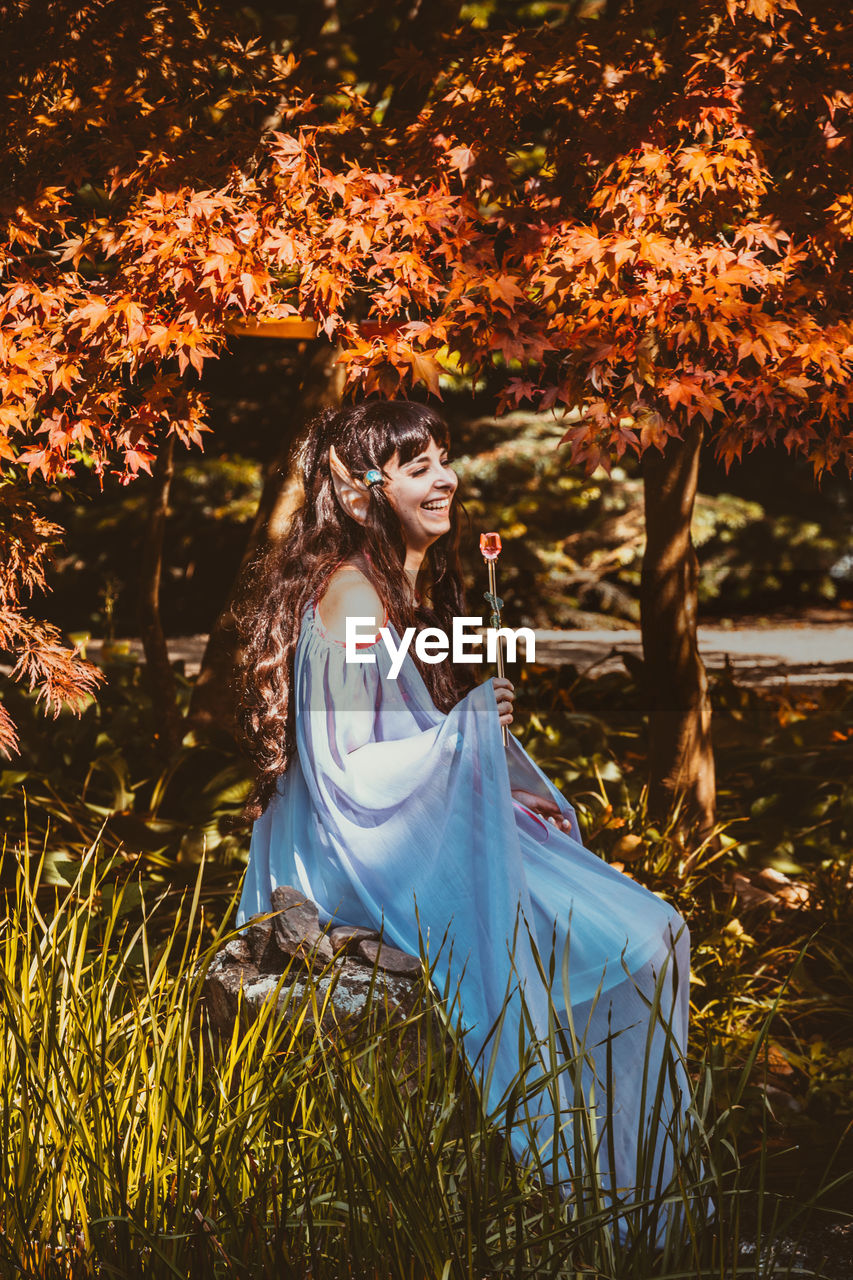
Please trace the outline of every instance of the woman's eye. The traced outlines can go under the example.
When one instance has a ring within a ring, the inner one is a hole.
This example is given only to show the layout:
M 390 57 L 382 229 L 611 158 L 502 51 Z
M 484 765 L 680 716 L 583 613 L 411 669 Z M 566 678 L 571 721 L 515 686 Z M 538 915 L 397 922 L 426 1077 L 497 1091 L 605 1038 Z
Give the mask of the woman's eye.
M 420 467 L 411 473 L 412 477 L 417 477 L 423 474 L 427 471 L 427 467 Z M 441 465 L 444 468 L 450 466 L 450 460 L 446 458 L 442 460 Z

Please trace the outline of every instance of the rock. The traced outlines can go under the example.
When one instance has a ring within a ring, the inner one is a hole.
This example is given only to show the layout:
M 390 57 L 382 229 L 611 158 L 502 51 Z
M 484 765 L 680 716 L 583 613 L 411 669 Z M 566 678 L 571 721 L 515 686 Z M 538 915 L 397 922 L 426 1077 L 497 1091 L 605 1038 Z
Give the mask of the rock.
M 348 1023 L 364 1016 L 371 1004 L 382 1009 L 383 1016 L 393 1021 L 412 1012 L 418 993 L 417 983 L 408 976 L 379 970 L 374 980 L 373 968 L 355 957 L 346 957 L 337 965 L 322 974 L 308 976 L 304 968 L 291 968 L 281 987 L 277 1006 L 282 1015 L 301 1007 L 310 985 L 314 991 L 318 1008 L 326 1004 L 320 1028 L 327 1032 L 340 1031 L 346 1033 Z M 259 1014 L 281 979 L 281 973 L 262 972 L 254 965 L 237 966 L 221 950 L 214 958 L 207 972 L 204 987 L 210 1021 L 221 1034 L 230 1034 L 235 1022 L 241 988 L 244 1021 L 250 1021 Z
M 404 975 L 380 972 L 374 981 L 373 970 L 364 964 L 356 957 L 346 957 L 331 999 L 339 1024 L 362 1017 L 367 1011 L 369 998 L 373 1004 L 380 1003 L 392 1019 L 401 1015 L 406 1016 L 412 1012 L 417 996 L 416 984 Z
M 256 982 L 260 971 L 249 961 L 238 965 L 227 952 L 230 943 L 216 954 L 208 969 L 204 983 L 204 990 L 209 1018 L 213 1026 L 224 1034 L 230 1033 L 236 1018 L 240 990 Z
M 252 955 L 247 938 L 241 936 L 226 943 L 223 949 L 223 953 L 226 959 L 235 963 L 246 965 L 252 963 Z
M 377 941 L 363 940 L 358 945 L 357 954 L 371 966 L 376 965 L 380 969 L 389 973 L 408 976 L 415 978 L 422 972 L 421 959 Z
M 278 915 L 252 920 L 241 936 L 226 943 L 208 967 L 204 987 L 208 1017 L 213 1027 L 224 1035 L 231 1035 L 240 1001 L 243 1019 L 248 1022 L 258 1015 L 280 985 L 277 1005 L 280 1016 L 286 1019 L 289 1011 L 304 1011 L 309 1000 L 324 1008 L 320 1030 L 327 1033 L 348 1036 L 348 1025 L 375 1009 L 385 1022 L 396 1023 L 411 1015 L 423 993 L 421 959 L 380 943 L 377 931 L 341 925 L 327 937 L 320 928 L 317 906 L 292 886 L 283 886 L 273 891 L 272 904 Z M 422 1054 L 423 1026 L 420 1020 L 403 1034 L 400 1051 L 408 1058 Z M 439 1043 L 443 1037 L 437 1017 L 429 1015 Z M 310 971 L 314 960 L 322 961 L 322 972 Z M 310 1032 L 313 1021 L 309 1005 L 305 1028 Z
M 332 962 L 333 952 L 330 939 L 320 930 L 317 905 L 291 886 L 278 886 L 272 893 L 272 909 L 278 913 L 272 920 L 276 944 L 283 955 L 299 958 L 307 962 L 322 965 Z
M 274 972 L 281 969 L 280 962 L 280 952 L 276 943 L 272 921 L 262 919 L 251 922 L 246 932 L 246 939 L 252 962 L 257 969 L 264 972 Z
M 356 952 L 360 941 L 365 940 L 378 940 L 379 935 L 376 931 L 356 926 L 339 926 L 331 931 L 329 937 L 333 951 L 337 952 L 343 949 L 348 954 Z

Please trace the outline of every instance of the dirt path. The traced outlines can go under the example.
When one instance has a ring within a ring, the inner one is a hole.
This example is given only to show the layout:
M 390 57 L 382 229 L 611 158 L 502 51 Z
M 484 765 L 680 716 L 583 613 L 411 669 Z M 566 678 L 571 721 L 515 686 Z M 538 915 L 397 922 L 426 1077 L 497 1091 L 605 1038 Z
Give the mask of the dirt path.
M 704 626 L 698 628 L 699 647 L 708 669 L 721 669 L 730 663 L 735 678 L 742 683 L 763 685 L 832 683 L 846 679 L 853 680 L 853 624 L 802 628 L 789 626 L 753 628 Z M 545 663 L 572 662 L 581 669 L 594 667 L 596 674 L 622 668 L 620 653 L 628 652 L 642 658 L 640 630 L 620 631 L 537 631 L 536 660 Z

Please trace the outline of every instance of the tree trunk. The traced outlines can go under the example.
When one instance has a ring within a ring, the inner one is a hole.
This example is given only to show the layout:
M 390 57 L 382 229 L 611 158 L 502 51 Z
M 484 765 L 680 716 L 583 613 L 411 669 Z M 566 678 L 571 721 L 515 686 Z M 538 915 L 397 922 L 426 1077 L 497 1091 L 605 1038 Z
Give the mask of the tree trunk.
M 146 534 L 141 560 L 138 614 L 140 632 L 146 660 L 146 675 L 153 706 L 155 736 L 161 755 L 168 759 L 179 746 L 182 736 L 182 719 L 178 706 L 174 674 L 170 662 L 160 614 L 160 587 L 164 539 L 170 488 L 173 473 L 174 433 L 161 444 L 154 465 Z
M 706 834 L 715 822 L 715 772 L 711 736 L 711 709 L 706 673 L 697 645 L 697 559 L 690 532 L 704 427 L 694 424 L 685 431 L 683 440 L 669 439 L 663 455 L 655 448 L 648 449 L 641 460 L 644 485 L 646 540 L 641 579 L 641 622 L 644 656 L 644 676 L 650 716 L 649 783 L 649 812 L 655 819 L 664 820 L 677 798 L 683 800 L 678 826 Z
M 292 454 L 295 443 L 306 423 L 322 409 L 339 403 L 343 387 L 344 367 L 334 365 L 338 350 L 321 341 L 308 353 L 296 411 L 282 436 L 279 451 L 267 468 L 260 501 L 236 579 L 211 631 L 191 699 L 189 721 L 193 731 L 208 735 L 223 731 L 233 736 L 235 732 L 233 674 L 236 640 L 230 606 L 237 583 L 245 567 L 255 554 L 271 543 L 282 542 L 288 533 L 292 517 L 302 500 L 301 484 L 292 464 Z

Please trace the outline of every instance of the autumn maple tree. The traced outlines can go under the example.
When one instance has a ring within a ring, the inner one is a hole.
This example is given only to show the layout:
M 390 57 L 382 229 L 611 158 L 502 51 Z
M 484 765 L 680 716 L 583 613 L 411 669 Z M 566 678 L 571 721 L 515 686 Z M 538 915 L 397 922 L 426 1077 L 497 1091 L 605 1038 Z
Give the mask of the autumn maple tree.
M 353 394 L 405 395 L 417 383 L 438 395 L 440 370 L 448 364 L 475 380 L 488 369 L 501 373 L 500 409 L 525 404 L 566 414 L 566 464 L 592 469 L 632 452 L 642 459 L 648 528 L 641 597 L 646 680 L 650 711 L 652 801 L 661 810 L 680 794 L 690 817 L 710 826 L 715 798 L 708 690 L 696 643 L 696 559 L 689 536 L 700 449 L 705 442 L 728 464 L 759 445 L 778 443 L 811 459 L 817 477 L 836 464 L 852 471 L 850 298 L 851 32 L 846 5 L 805 0 L 700 0 L 689 7 L 636 1 L 556 10 L 538 30 L 507 22 L 505 6 L 480 26 L 460 18 L 460 5 L 339 8 L 340 25 L 368 69 L 361 78 L 321 49 L 325 34 L 310 6 L 296 7 L 285 43 L 224 6 L 163 4 L 145 11 L 102 3 L 21 5 L 7 29 L 7 146 L 3 164 L 0 305 L 2 510 L 9 515 L 7 546 L 41 545 L 56 532 L 40 527 L 26 484 L 54 485 L 82 464 L 126 484 L 153 467 L 165 444 L 200 445 L 206 429 L 203 370 L 220 353 L 234 319 L 299 317 L 318 321 L 318 342 L 335 341 Z M 98 674 L 29 617 L 20 597 L 28 583 L 17 551 L 3 563 L 0 644 L 16 655 L 15 675 L 39 687 L 52 708 L 92 692 Z M 0 744 L 14 748 L 14 730 L 0 703 Z

